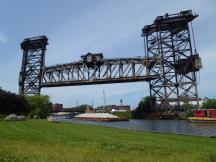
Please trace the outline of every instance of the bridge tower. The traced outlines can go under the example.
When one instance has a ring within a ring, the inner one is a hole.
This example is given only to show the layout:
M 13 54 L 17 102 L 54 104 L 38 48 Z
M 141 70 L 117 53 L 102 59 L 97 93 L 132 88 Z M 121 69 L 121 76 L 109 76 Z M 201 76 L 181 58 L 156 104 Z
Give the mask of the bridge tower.
M 177 14 L 166 14 L 163 16 L 159 16 L 155 19 L 153 24 L 144 26 L 142 30 L 142 35 L 144 39 L 145 54 L 146 58 L 157 57 L 159 61 L 149 61 L 149 65 L 147 69 L 147 73 L 156 75 L 157 79 L 149 81 L 150 92 L 150 96 L 154 96 L 158 102 L 166 104 L 171 103 L 178 105 L 180 105 L 180 102 L 186 100 L 196 100 L 198 105 L 198 94 L 197 87 L 196 72 L 202 67 L 201 60 L 198 55 L 196 51 L 195 44 L 191 38 L 193 34 L 192 22 L 198 15 L 193 14 L 191 10 L 186 11 L 182 11 Z
M 21 43 L 21 47 L 23 51 L 23 56 L 21 70 L 19 78 L 19 93 L 28 95 L 35 94 L 40 94 L 41 84 L 42 74 L 42 70 L 44 66 L 45 61 L 45 57 L 46 45 L 48 44 L 48 40 L 46 36 L 40 36 L 38 37 L 28 38 L 26 39 Z

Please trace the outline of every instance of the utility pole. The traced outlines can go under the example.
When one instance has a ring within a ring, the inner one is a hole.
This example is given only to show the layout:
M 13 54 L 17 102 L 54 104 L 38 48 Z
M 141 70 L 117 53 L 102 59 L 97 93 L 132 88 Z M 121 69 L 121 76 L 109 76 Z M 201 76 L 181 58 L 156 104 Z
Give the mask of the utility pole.
M 93 104 L 94 104 L 92 99 L 92 107 L 93 109 Z
M 122 108 L 123 104 L 123 99 L 120 99 L 120 105 Z
M 104 104 L 104 108 L 106 108 L 106 102 L 105 91 L 103 89 L 103 96 Z

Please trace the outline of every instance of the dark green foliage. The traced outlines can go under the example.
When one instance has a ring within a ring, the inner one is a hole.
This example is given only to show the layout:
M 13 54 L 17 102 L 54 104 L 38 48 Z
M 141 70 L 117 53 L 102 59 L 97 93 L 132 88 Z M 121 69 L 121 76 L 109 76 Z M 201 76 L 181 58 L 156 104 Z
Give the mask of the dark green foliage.
M 36 95 L 32 96 L 27 96 L 25 97 L 30 108 L 30 110 L 29 117 L 32 118 L 35 116 L 37 116 L 39 118 L 45 118 L 49 115 L 52 105 L 52 103 L 51 103 L 48 95 Z
M 86 104 L 83 104 L 72 108 L 68 108 L 68 111 L 70 109 L 76 111 L 81 111 L 85 112 L 87 109 L 88 107 L 89 110 L 93 110 L 93 109 L 90 105 Z
M 6 91 L 5 91 L 0 88 L 0 114 L 4 115 L 3 116 L 11 114 L 21 114 L 25 115 L 27 114 L 29 110 L 24 97 L 20 95 Z
M 5 91 L 0 88 L 0 117 L 3 117 L 7 115 L 12 114 L 21 115 L 21 114 L 26 116 L 29 115 L 29 117 L 33 117 L 36 116 L 40 118 L 46 118 L 50 111 L 52 105 L 50 101 L 49 100 L 49 96 L 45 95 L 26 96 L 18 95 L 17 94 Z
M 112 114 L 124 119 L 131 119 L 132 117 L 132 112 L 130 111 L 127 111 L 123 112 L 113 112 Z
M 81 111 L 85 111 L 88 106 L 91 110 L 92 109 L 90 105 L 84 104 L 82 105 L 76 106 L 75 109 Z
M 207 99 L 203 104 L 202 108 L 203 107 L 205 109 L 216 109 L 216 99 Z
M 133 118 L 138 119 L 142 119 L 146 118 L 148 114 L 150 114 L 153 110 L 156 104 L 156 101 L 154 97 L 146 96 L 148 97 L 144 97 L 139 103 L 138 106 L 133 112 Z

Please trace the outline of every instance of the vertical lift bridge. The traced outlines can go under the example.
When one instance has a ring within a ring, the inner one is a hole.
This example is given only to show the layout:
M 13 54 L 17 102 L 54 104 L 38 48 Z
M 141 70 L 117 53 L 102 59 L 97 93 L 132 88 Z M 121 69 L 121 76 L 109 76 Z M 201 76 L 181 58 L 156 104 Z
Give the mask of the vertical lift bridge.
M 176 14 L 166 14 L 163 16 L 158 16 L 151 25 L 146 25 L 142 30 L 142 36 L 144 37 L 145 57 L 125 58 L 116 58 L 108 59 L 104 58 L 102 53 L 93 54 L 91 53 L 81 56 L 81 60 L 75 62 L 46 67 L 45 64 L 45 53 L 48 40 L 46 36 L 42 36 L 24 39 L 20 46 L 23 50 L 23 57 L 21 70 L 19 78 L 19 88 L 20 94 L 30 95 L 35 94 L 40 94 L 41 88 L 46 87 L 71 86 L 99 84 L 117 83 L 130 82 L 145 81 L 149 83 L 150 95 L 156 98 L 157 101 L 166 104 L 173 102 L 179 105 L 185 98 L 198 101 L 197 78 L 197 73 L 202 67 L 201 60 L 193 46 L 193 41 L 190 37 L 193 35 L 191 22 L 199 15 L 193 14 L 191 10 L 187 10 Z

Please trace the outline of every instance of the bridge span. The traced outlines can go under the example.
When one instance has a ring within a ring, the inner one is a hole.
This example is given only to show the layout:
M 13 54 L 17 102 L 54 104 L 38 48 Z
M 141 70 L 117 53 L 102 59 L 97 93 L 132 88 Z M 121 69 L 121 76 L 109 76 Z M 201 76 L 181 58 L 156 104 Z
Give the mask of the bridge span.
M 142 30 L 142 35 L 144 39 L 145 54 L 144 57 L 126 58 L 104 58 L 102 53 L 98 53 L 94 54 L 90 53 L 83 55 L 79 61 L 65 64 L 61 64 L 47 67 L 45 65 L 45 53 L 48 40 L 46 36 L 42 36 L 24 39 L 24 41 L 20 44 L 23 51 L 23 56 L 22 65 L 19 77 L 19 90 L 20 94 L 30 95 L 33 94 L 40 94 L 41 88 L 48 87 L 71 86 L 99 84 L 118 83 L 144 81 L 148 82 L 150 95 L 156 98 L 157 101 L 167 104 L 174 102 L 179 105 L 181 101 L 188 100 L 197 100 L 198 104 L 197 72 L 202 68 L 201 60 L 195 48 L 193 33 L 192 22 L 198 15 L 194 14 L 190 9 L 176 14 L 167 14 L 157 17 L 152 24 L 144 26 Z
M 76 62 L 46 67 L 43 70 L 41 87 L 49 87 L 68 86 L 87 85 L 98 84 L 117 83 L 132 82 L 145 81 L 149 81 L 156 78 L 156 75 L 151 75 L 147 74 L 147 68 L 150 61 L 156 60 L 156 58 L 152 58 L 148 59 L 143 57 L 130 58 L 126 58 L 106 59 L 104 58 L 102 53 L 96 54 L 87 53 L 87 54 L 82 56 L 82 60 Z

